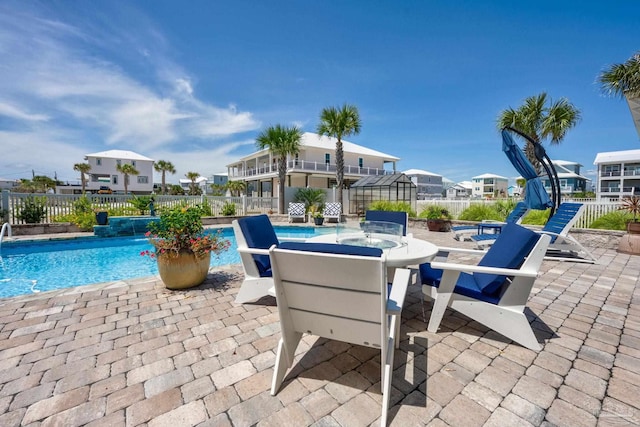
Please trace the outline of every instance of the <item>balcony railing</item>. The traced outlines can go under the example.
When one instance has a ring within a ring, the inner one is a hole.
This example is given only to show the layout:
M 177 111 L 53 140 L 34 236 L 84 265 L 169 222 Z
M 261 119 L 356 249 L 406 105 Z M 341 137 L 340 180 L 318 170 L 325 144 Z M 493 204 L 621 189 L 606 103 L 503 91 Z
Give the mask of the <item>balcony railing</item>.
M 625 170 L 624 172 L 624 176 L 640 176 L 640 170 Z
M 602 193 L 628 193 L 630 194 L 634 192 L 634 187 L 622 187 L 622 191 L 620 187 L 604 187 L 606 188 L 601 188 L 600 191 Z
M 603 177 L 617 177 L 621 176 L 621 171 L 601 171 L 600 176 Z
M 288 172 L 314 172 L 331 174 L 335 174 L 336 170 L 336 165 L 319 162 L 312 162 L 299 160 L 297 161 L 288 161 L 287 166 Z M 257 168 L 249 168 L 245 170 L 238 170 L 230 172 L 229 179 L 250 177 L 278 173 L 278 168 L 275 164 Z M 361 167 L 353 165 L 344 165 L 344 175 L 358 175 L 362 176 L 377 175 L 384 175 L 393 174 L 393 171 L 377 168 L 365 167 Z

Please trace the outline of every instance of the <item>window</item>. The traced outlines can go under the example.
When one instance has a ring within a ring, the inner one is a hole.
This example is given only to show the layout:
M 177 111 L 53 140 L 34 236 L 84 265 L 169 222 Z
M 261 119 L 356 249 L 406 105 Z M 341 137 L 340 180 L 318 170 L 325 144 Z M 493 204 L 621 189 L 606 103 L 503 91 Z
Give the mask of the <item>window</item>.
M 137 176 L 137 183 L 140 184 L 148 184 L 148 176 Z
M 101 158 L 96 158 L 96 164 L 97 166 L 101 166 L 102 165 Z
M 296 153 L 295 156 L 295 161 L 294 165 L 296 165 L 296 167 L 299 163 L 298 164 L 299 160 L 299 153 Z
M 131 164 L 134 168 L 136 166 L 136 162 L 137 161 L 133 160 L 132 159 Z
M 363 166 L 363 158 L 358 158 L 358 164 L 359 168 L 362 168 Z
M 122 160 L 118 159 L 117 158 L 116 163 L 119 167 L 121 165 L 121 161 Z
M 327 153 L 325 155 L 325 164 L 330 164 L 330 155 L 331 154 Z
M 117 185 L 118 183 L 118 176 L 116 175 L 112 175 L 112 184 Z

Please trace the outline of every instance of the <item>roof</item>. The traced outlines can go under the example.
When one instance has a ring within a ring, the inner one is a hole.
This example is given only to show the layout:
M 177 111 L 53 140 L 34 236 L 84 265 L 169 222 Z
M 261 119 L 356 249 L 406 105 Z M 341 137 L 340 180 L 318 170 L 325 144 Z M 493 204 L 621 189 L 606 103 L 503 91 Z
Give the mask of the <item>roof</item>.
M 560 160 L 552 160 L 552 163 L 556 165 L 564 166 L 573 165 L 583 166 L 583 165 L 577 162 Z
M 364 177 L 360 179 L 354 183 L 350 186 L 351 188 L 358 187 L 373 187 L 392 186 L 399 182 L 403 182 L 409 184 L 415 188 L 415 185 L 405 174 L 401 173 L 394 173 L 396 174 L 380 175 L 373 175 Z
M 423 170 L 415 169 L 412 169 L 402 172 L 407 175 L 423 175 L 438 176 L 442 176 L 437 174 Z
M 326 150 L 335 150 L 336 138 L 321 136 L 315 133 L 307 132 L 304 132 L 300 141 L 302 147 L 319 148 Z M 342 140 L 343 148 L 343 152 L 347 153 L 373 156 L 381 158 L 385 161 L 398 161 L 400 158 L 355 144 L 345 140 Z M 243 157 L 238 160 L 246 160 L 254 158 L 257 153 L 268 152 L 268 149 L 264 149 Z M 229 165 L 237 163 L 235 162 Z
M 198 184 L 203 182 L 208 181 L 208 178 L 200 176 L 195 179 L 195 182 Z M 182 184 L 190 184 L 193 182 L 189 179 L 183 178 L 178 181 Z
M 109 151 L 95 152 L 97 153 L 86 154 L 86 157 L 91 157 L 112 158 L 126 160 L 154 161 L 153 159 L 149 158 L 137 153 L 131 151 L 123 150 L 107 150 Z
M 508 178 L 501 176 L 487 173 L 487 174 L 480 175 L 478 176 L 472 177 L 472 179 L 477 179 L 492 178 L 496 178 L 506 180 L 508 180 Z
M 640 161 L 640 149 L 636 149 L 634 150 L 629 150 L 597 153 L 594 164 L 607 163 L 619 162 L 634 161 Z

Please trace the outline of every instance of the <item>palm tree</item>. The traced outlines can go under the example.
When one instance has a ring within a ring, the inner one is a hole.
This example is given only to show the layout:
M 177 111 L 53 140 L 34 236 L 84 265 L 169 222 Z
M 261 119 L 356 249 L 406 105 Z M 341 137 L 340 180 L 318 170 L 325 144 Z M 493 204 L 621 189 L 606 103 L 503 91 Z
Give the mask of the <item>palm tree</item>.
M 133 165 L 129 164 L 120 164 L 116 167 L 117 171 L 118 171 L 124 175 L 124 188 L 125 194 L 128 194 L 128 190 L 129 176 L 132 175 L 137 175 L 140 173 L 139 172 Z
M 230 181 L 226 184 L 226 188 L 228 189 L 232 196 L 236 197 L 240 196 L 242 192 L 246 190 L 247 185 L 245 181 Z
M 568 130 L 576 126 L 581 116 L 581 112 L 564 97 L 554 103 L 544 92 L 538 95 L 526 98 L 523 105 L 517 109 L 509 108 L 501 112 L 496 123 L 499 129 L 509 126 L 526 134 L 536 142 L 541 144 L 544 139 L 550 138 L 551 145 L 559 145 L 564 138 Z M 540 163 L 535 156 L 534 145 L 526 140 L 525 153 L 536 170 L 540 170 Z
M 196 181 L 199 176 L 200 178 L 200 174 L 197 172 L 187 172 L 184 176 L 190 180 L 191 180 L 189 195 L 198 195 L 198 192 L 196 188 Z
M 162 172 L 162 193 L 166 195 L 166 183 L 165 179 L 166 175 L 166 171 L 174 175 L 176 172 L 174 165 L 168 161 L 160 160 L 154 163 L 154 169 L 158 172 Z
M 640 97 L 640 50 L 625 62 L 621 64 L 615 64 L 602 71 L 597 80 L 606 94 L 615 96 L 631 98 Z
M 338 201 L 342 206 L 343 196 L 342 192 L 344 176 L 344 158 L 342 138 L 351 135 L 357 135 L 360 131 L 361 123 L 357 107 L 352 105 L 344 104 L 342 108 L 330 107 L 323 109 L 320 116 L 320 123 L 317 129 L 318 134 L 336 138 L 335 160 L 336 164 L 336 177 L 338 192 Z
M 88 163 L 76 163 L 73 167 L 74 170 L 80 172 L 81 176 L 82 193 L 84 196 L 85 192 L 86 184 L 86 179 L 85 174 L 89 172 L 92 166 Z
M 298 126 L 286 127 L 279 125 L 275 125 L 264 130 L 256 139 L 256 145 L 261 149 L 268 148 L 272 155 L 277 157 L 279 184 L 279 190 L 278 207 L 280 215 L 285 212 L 284 201 L 285 183 L 287 171 L 287 155 L 294 155 L 299 152 L 302 133 Z

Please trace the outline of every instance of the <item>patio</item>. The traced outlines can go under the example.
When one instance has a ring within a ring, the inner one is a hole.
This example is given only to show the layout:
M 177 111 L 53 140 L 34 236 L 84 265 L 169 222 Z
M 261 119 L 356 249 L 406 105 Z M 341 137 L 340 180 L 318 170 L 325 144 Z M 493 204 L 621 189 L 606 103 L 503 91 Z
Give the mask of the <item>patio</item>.
M 167 291 L 155 277 L 0 300 L 0 425 L 181 426 L 378 426 L 380 407 L 378 351 L 330 341 L 305 338 L 307 348 L 276 397 L 269 394 L 279 330 L 275 298 L 266 297 L 254 304 L 238 305 L 233 302 L 242 278 L 239 265 L 212 272 L 203 286 L 187 291 Z M 425 332 L 431 305 L 422 301 L 420 287 L 412 285 L 403 314 L 403 338 L 395 359 L 390 425 L 405 426 L 552 426 L 615 426 L 640 424 L 640 259 L 608 249 L 590 248 L 599 261 L 595 264 L 546 261 L 528 304 L 543 351 L 535 352 L 509 342 L 497 334 L 455 312 L 448 310 L 438 334 Z M 472 246 L 452 239 L 452 235 L 412 228 L 413 235 L 443 246 Z

